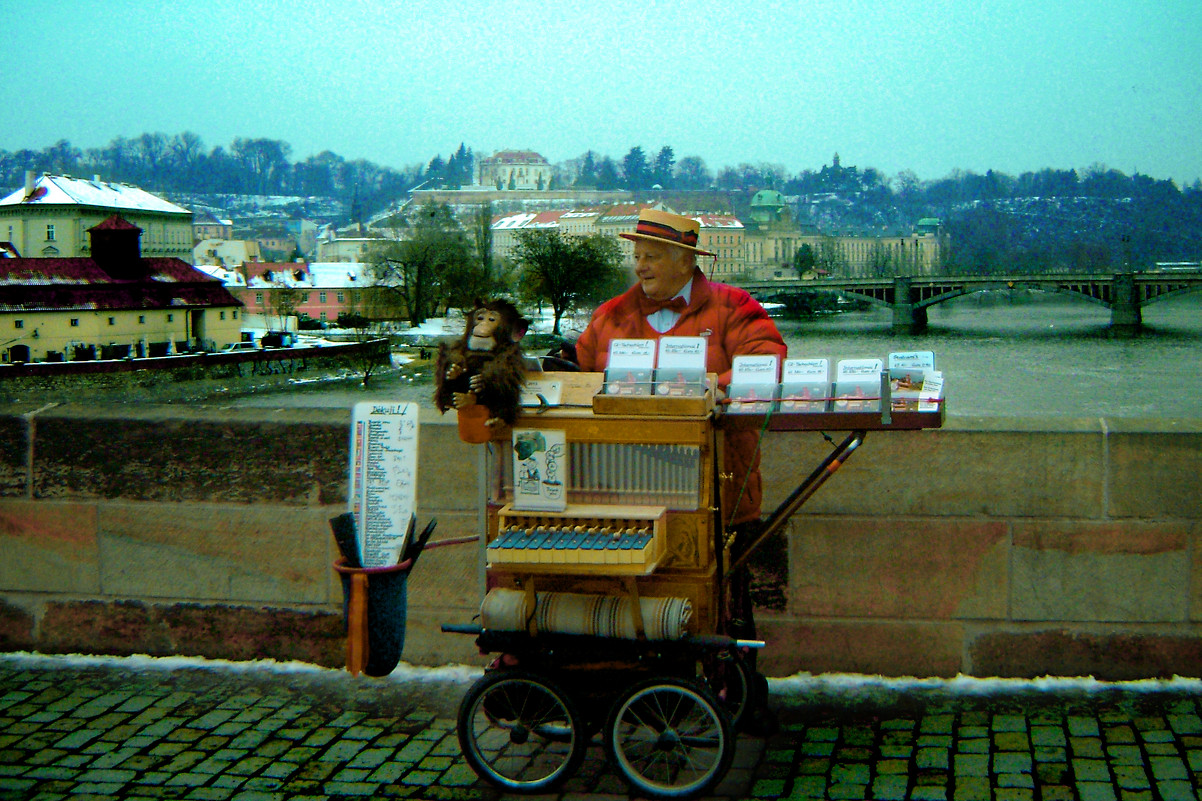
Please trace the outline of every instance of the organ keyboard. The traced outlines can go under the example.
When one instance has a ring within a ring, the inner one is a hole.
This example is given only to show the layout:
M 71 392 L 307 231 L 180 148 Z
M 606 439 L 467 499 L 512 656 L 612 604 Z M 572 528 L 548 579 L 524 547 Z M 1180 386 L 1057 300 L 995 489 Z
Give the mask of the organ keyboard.
M 686 599 L 692 611 L 686 627 L 692 632 L 714 631 L 717 623 L 716 553 L 722 541 L 716 532 L 715 483 L 720 442 L 709 398 L 656 398 L 608 399 L 601 395 L 602 373 L 561 373 L 554 378 L 562 387 L 558 405 L 523 411 L 513 429 L 563 432 L 564 449 L 560 463 L 566 508 L 555 511 L 536 509 L 515 490 L 524 476 L 513 431 L 499 427 L 485 455 L 484 472 L 487 480 L 484 590 L 523 590 L 533 610 L 537 593 L 567 593 L 641 599 Z M 614 401 L 597 409 L 597 398 Z
M 654 571 L 666 549 L 665 508 L 650 506 L 577 505 L 560 512 L 523 512 L 506 505 L 497 512 L 497 532 L 486 548 L 487 565 L 531 572 L 570 573 L 576 572 L 595 573 L 600 568 L 613 575 L 645 575 Z

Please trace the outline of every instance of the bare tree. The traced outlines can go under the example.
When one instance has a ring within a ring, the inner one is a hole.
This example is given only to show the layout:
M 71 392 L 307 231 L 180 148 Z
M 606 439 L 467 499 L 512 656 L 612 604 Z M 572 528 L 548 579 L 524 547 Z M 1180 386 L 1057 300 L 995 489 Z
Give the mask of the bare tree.
M 519 284 L 522 295 L 530 300 L 551 302 L 554 318 L 553 334 L 560 335 L 560 321 L 565 314 L 585 306 L 590 306 L 613 295 L 622 288 L 624 274 L 621 268 L 622 255 L 616 239 L 609 235 L 597 234 L 581 237 L 567 235 L 556 229 L 519 231 L 512 257 L 521 269 Z

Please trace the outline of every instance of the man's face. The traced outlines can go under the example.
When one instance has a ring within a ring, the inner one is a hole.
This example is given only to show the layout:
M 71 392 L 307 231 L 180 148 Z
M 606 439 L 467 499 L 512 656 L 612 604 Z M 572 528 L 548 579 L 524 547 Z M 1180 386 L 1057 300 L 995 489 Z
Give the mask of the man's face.
M 672 298 L 688 281 L 694 271 L 694 259 L 691 252 L 672 245 L 640 239 L 635 241 L 634 248 L 635 273 L 646 295 L 650 298 L 658 300 L 666 300 Z

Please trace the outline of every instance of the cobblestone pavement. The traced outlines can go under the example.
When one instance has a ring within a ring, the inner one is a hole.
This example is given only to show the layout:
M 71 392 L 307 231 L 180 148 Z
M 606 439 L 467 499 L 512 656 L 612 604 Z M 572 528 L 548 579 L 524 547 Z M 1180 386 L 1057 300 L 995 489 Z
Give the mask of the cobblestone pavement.
M 408 671 L 379 681 L 305 666 L 245 665 L 178 660 L 80 658 L 3 655 L 0 659 L 0 799 L 340 799 L 344 798 L 497 799 L 505 797 L 477 779 L 460 757 L 454 722 L 456 705 L 474 675 L 465 670 Z M 713 795 L 724 798 L 859 799 L 1151 801 L 1197 799 L 1202 780 L 1202 684 L 1190 681 L 1112 685 L 1089 683 L 841 682 L 820 678 L 772 683 L 781 729 L 768 739 L 741 736 L 734 766 Z M 595 744 L 581 769 L 558 794 L 538 798 L 627 799 L 625 787 Z

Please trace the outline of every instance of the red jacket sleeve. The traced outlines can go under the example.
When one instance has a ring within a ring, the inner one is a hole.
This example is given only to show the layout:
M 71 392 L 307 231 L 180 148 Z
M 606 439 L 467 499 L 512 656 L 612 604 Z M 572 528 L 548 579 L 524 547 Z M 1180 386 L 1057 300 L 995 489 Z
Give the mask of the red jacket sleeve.
M 722 328 L 722 346 L 731 361 L 737 355 L 776 355 L 782 363 L 787 354 L 787 348 L 775 324 L 760 304 L 746 292 L 739 290 L 730 293 L 731 306 L 726 324 Z M 728 386 L 732 372 L 728 366 L 718 377 L 718 385 Z

